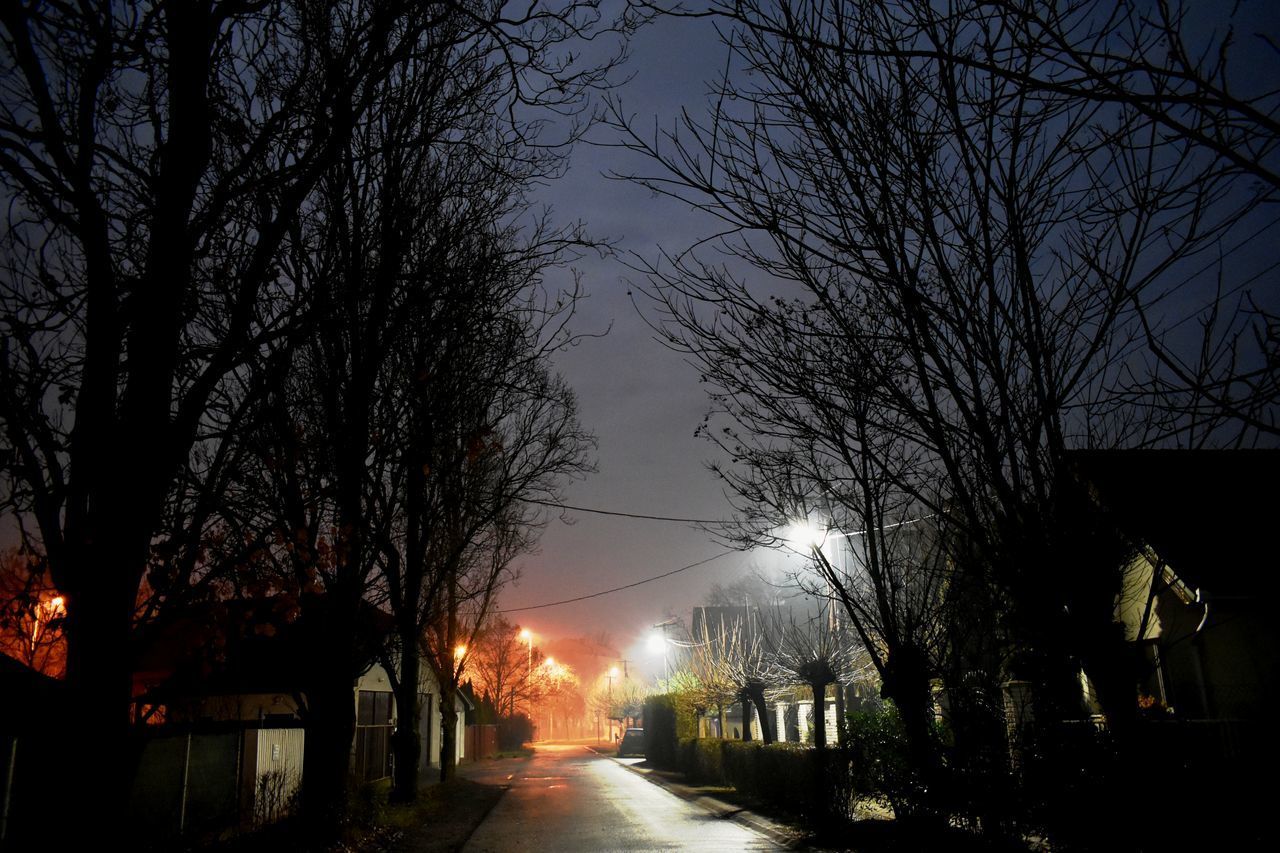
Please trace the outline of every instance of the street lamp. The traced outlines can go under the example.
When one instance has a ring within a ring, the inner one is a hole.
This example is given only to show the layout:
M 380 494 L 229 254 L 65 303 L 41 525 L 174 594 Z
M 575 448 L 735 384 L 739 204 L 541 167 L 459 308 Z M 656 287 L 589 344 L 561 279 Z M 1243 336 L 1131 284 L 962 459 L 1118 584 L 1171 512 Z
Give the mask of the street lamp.
M 546 697 L 544 694 L 544 706 L 546 710 L 548 719 L 548 740 L 554 739 L 554 718 L 553 709 L 550 704 L 545 702 Z M 556 662 L 554 658 L 549 656 L 543 661 L 543 666 L 547 671 L 548 677 L 554 678 L 556 674 Z
M 651 634 L 647 644 L 650 652 L 655 654 L 660 650 L 663 656 L 664 668 L 664 678 L 669 681 L 670 677 L 669 667 L 668 648 L 670 641 L 667 636 L 667 630 L 676 623 L 676 619 L 672 618 L 651 626 L 655 629 L 662 629 L 662 634 Z
M 526 628 L 521 630 L 519 635 L 520 639 L 526 642 L 528 654 L 526 679 L 532 667 L 531 659 L 532 655 L 532 643 L 533 637 L 532 632 Z
M 821 550 L 828 537 L 829 529 L 805 519 L 790 522 L 783 531 L 784 539 L 795 548 L 808 550 Z
M 614 709 L 613 705 L 612 690 L 613 680 L 618 677 L 619 673 L 617 666 L 612 666 L 608 671 L 606 675 L 608 680 L 608 704 L 611 738 L 613 741 L 613 721 L 612 712 Z

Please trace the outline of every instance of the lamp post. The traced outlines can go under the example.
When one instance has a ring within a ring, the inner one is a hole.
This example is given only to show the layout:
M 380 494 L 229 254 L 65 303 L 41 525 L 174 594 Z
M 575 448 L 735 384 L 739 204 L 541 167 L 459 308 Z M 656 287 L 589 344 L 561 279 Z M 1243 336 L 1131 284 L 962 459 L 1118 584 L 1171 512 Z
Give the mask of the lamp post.
M 533 717 L 532 698 L 529 692 L 529 678 L 531 677 L 532 665 L 532 646 L 533 634 L 528 628 L 524 628 L 520 631 L 519 638 L 527 643 L 527 665 L 523 680 L 526 693 L 526 698 L 529 715 L 531 722 Z
M 549 701 L 546 705 L 546 709 L 548 720 L 547 740 L 552 740 L 554 737 L 554 711 Z M 548 677 L 554 677 L 556 663 L 554 657 L 547 657 L 543 664 L 546 668 L 548 673 Z
M 532 632 L 526 628 L 521 630 L 519 638 L 527 643 L 527 659 L 526 680 L 532 668 L 532 641 L 533 637 Z
M 606 674 L 608 681 L 608 697 L 610 729 L 611 736 L 613 734 L 613 719 L 612 715 L 613 707 L 612 690 L 613 680 L 619 675 L 617 666 L 612 666 Z M 611 737 L 611 741 L 614 739 Z

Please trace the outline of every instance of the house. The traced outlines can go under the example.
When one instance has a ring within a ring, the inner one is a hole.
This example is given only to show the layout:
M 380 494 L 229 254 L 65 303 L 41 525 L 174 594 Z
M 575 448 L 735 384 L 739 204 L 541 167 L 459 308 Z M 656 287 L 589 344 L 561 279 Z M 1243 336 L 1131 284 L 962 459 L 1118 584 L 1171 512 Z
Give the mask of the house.
M 364 783 L 391 776 L 391 736 L 398 724 L 398 710 L 390 678 L 381 663 L 374 663 L 355 684 L 356 718 L 356 735 L 352 750 L 352 770 L 355 777 Z M 440 707 L 442 696 L 438 674 L 427 659 L 422 658 L 419 679 L 419 733 L 421 740 L 419 774 L 425 777 L 440 769 L 443 719 Z M 454 764 L 463 762 L 466 739 L 466 714 L 475 707 L 463 690 L 455 693 L 456 723 Z
M 135 667 L 135 719 L 154 728 L 145 746 L 133 798 L 138 824 L 161 837 L 189 834 L 207 827 L 270 822 L 289 812 L 302 780 L 308 713 L 306 686 L 326 666 L 316 653 L 316 636 L 302 619 L 281 618 L 281 603 L 269 598 L 218 604 L 188 612 L 162 629 Z M 362 783 L 378 781 L 393 774 L 392 737 L 398 718 L 390 677 L 370 651 L 362 674 L 353 681 L 351 698 L 355 725 L 349 766 L 353 778 Z M 439 681 L 425 660 L 420 675 L 422 774 L 440 766 L 441 721 Z M 390 618 L 371 606 L 361 617 L 376 628 L 391 631 Z M 460 717 L 466 708 L 465 700 L 459 700 Z
M 1280 697 L 1280 620 L 1272 611 L 1280 592 L 1280 555 L 1269 536 L 1280 517 L 1275 489 L 1280 480 L 1280 451 L 1139 451 L 1076 453 L 1071 460 L 1092 496 L 1136 546 L 1137 555 L 1126 568 L 1115 611 L 1139 662 L 1137 700 L 1143 717 L 1181 723 L 1180 729 L 1194 741 L 1184 748 L 1218 758 L 1245 759 L 1264 752 L 1276 754 L 1276 737 L 1267 717 Z

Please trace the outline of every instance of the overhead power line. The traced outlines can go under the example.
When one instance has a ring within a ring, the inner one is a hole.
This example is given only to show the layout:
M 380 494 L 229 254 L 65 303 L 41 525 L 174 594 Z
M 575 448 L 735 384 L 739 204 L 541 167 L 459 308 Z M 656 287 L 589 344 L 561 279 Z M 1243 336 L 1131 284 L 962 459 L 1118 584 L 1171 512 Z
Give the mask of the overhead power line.
M 714 520 L 664 516 L 608 510 L 571 505 L 557 502 L 528 499 L 526 502 L 552 508 L 617 517 L 666 522 L 709 525 L 726 526 L 737 526 L 740 522 L 732 520 L 718 519 Z
M 498 612 L 505 613 L 512 613 L 540 609 L 582 601 L 633 588 L 701 566 L 733 553 L 737 553 L 736 549 L 729 549 L 705 559 L 667 572 L 625 585 L 589 594 L 567 599 L 535 605 L 523 607 L 504 609 Z

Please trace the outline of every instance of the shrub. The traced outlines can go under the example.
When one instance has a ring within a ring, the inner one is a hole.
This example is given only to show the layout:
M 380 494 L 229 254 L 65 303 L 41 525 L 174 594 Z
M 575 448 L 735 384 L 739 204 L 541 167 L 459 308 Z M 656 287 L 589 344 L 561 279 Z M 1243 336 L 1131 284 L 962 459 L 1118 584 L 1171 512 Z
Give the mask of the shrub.
M 254 813 L 253 822 L 255 826 L 262 827 L 286 817 L 289 813 L 290 801 L 289 778 L 283 770 L 274 770 L 261 773 L 257 779 L 254 795 Z
M 848 715 L 847 747 L 851 761 L 850 786 L 859 793 L 880 798 L 887 802 L 899 817 L 918 812 L 924 803 L 928 790 L 920 768 L 914 767 L 902 722 L 895 708 L 888 703 L 877 709 L 858 712 Z
M 391 783 L 389 777 L 370 782 L 356 784 L 354 797 L 349 798 L 350 805 L 349 820 L 351 825 L 363 828 L 373 827 L 385 822 L 388 808 Z
M 692 781 L 705 784 L 728 785 L 743 793 L 769 802 L 782 810 L 804 816 L 816 824 L 848 819 L 851 814 L 853 789 L 849 755 L 844 750 L 832 749 L 818 750 L 798 744 L 764 744 L 709 738 L 682 738 L 679 742 L 679 768 Z
M 767 781 L 761 772 L 761 755 L 764 745 L 756 742 L 723 741 L 721 762 L 724 778 L 738 790 L 751 796 L 763 797 L 767 796 Z
M 646 760 L 658 767 L 674 769 L 681 765 L 679 741 L 683 738 L 691 738 L 696 732 L 696 720 L 691 710 L 674 693 L 648 697 L 645 701 L 643 715 L 645 726 L 645 748 Z
M 520 749 L 524 743 L 532 740 L 533 726 L 529 717 L 522 712 L 499 719 L 498 739 L 499 749 L 503 751 L 515 751 Z

